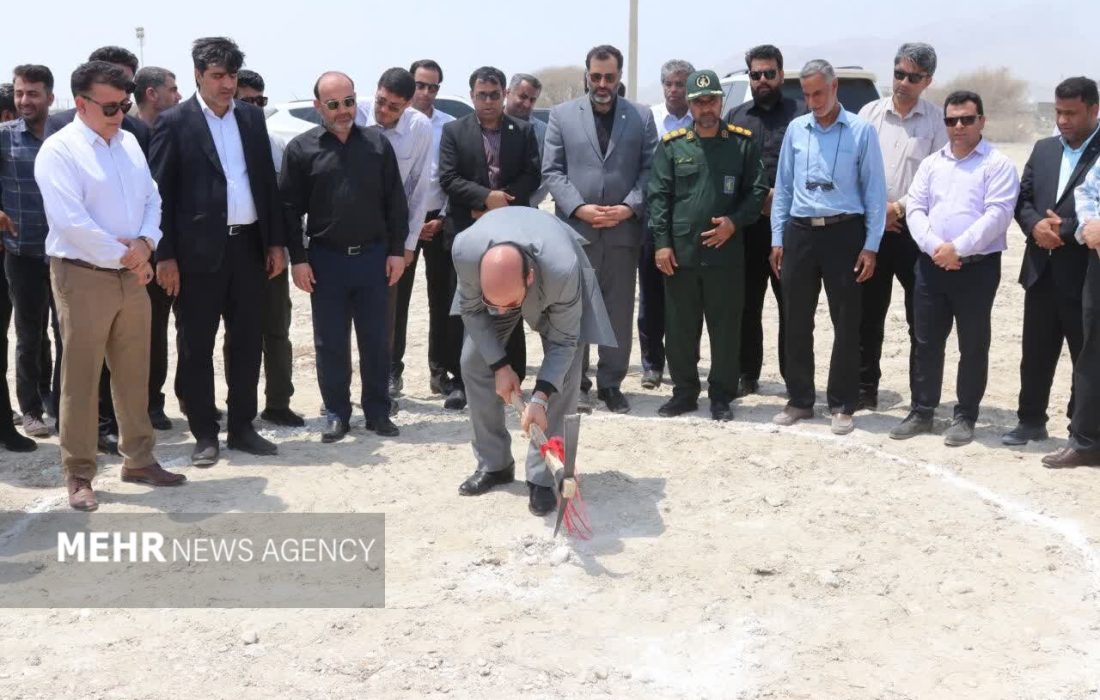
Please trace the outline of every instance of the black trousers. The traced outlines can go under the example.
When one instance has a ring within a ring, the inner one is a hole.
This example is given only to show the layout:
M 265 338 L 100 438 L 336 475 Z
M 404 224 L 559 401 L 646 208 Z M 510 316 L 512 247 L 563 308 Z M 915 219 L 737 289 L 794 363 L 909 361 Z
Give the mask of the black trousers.
M 262 313 L 262 357 L 265 380 L 265 407 L 271 409 L 288 409 L 294 392 L 293 379 L 293 351 L 289 336 L 292 311 L 289 283 L 289 269 L 279 275 L 266 281 Z
M 786 336 L 782 290 L 779 278 L 774 275 L 770 265 L 771 241 L 771 223 L 769 217 L 763 217 L 745 229 L 745 284 L 744 307 L 741 324 L 740 370 L 742 376 L 757 381 L 761 374 L 763 362 L 763 307 L 769 283 L 779 311 L 778 363 L 781 376 L 786 376 L 784 351 Z
M 322 399 L 329 414 L 347 422 L 351 417 L 350 384 L 351 371 L 350 336 L 353 325 L 359 353 L 360 378 L 362 388 L 361 403 L 365 416 L 372 421 L 387 416 L 389 411 L 388 378 L 390 363 L 386 315 L 378 310 L 387 308 L 388 288 L 385 272 L 386 247 L 381 243 L 364 245 L 357 256 L 314 243 L 309 249 L 309 261 L 317 281 L 311 300 L 317 373 Z
M 822 283 L 825 288 L 834 334 L 827 389 L 827 401 L 831 412 L 853 414 L 858 399 L 859 347 L 859 326 L 861 315 L 861 290 L 853 270 L 866 237 L 863 216 L 820 228 L 812 228 L 792 221 L 785 232 L 783 261 L 781 270 L 786 324 L 786 380 L 790 407 L 812 408 L 815 402 L 814 332 L 816 311 Z
M 1100 356 L 1100 259 L 1095 250 L 1090 250 L 1088 270 L 1082 296 L 1083 338 L 1080 353 L 1082 361 L 1075 364 L 1074 377 L 1075 402 L 1070 429 L 1070 447 L 1080 450 L 1100 450 L 1100 364 L 1097 360 Z
M 197 438 L 217 438 L 219 427 L 216 417 L 213 355 L 219 322 L 224 319 L 227 335 L 233 339 L 229 345 L 226 378 L 228 386 L 227 432 L 234 434 L 250 428 L 257 412 L 257 391 L 261 361 L 262 315 L 258 310 L 262 307 L 266 277 L 265 260 L 257 225 L 227 238 L 224 261 L 219 269 L 209 273 L 186 272 L 182 275 L 177 313 L 178 323 L 179 366 L 178 381 L 192 434 Z
M 647 226 L 643 236 L 643 244 L 641 248 L 638 265 L 639 299 L 637 317 L 637 326 L 642 367 L 647 371 L 663 372 L 666 358 L 664 339 L 666 327 L 664 281 L 664 274 L 657 269 L 654 258 L 655 250 L 653 235 Z
M 0 428 L 0 435 L 7 434 L 5 428 L 10 428 L 11 424 L 12 407 L 7 378 L 8 360 L 8 330 L 12 313 L 12 306 L 8 291 L 7 278 L 3 261 L 5 254 L 0 246 L 0 421 L 5 421 Z
M 945 346 L 953 324 L 956 328 L 960 357 L 956 383 L 957 401 L 953 417 L 976 421 L 987 384 L 992 308 L 1001 275 L 1001 253 L 991 254 L 978 261 L 964 264 L 960 270 L 948 271 L 937 267 L 928 255 L 922 253 L 917 262 L 914 298 L 914 315 L 916 342 L 915 372 L 911 381 L 914 388 L 912 410 L 924 416 L 931 416 L 940 402 L 944 367 Z
M 885 330 L 885 323 L 892 295 L 894 277 L 898 279 L 904 291 L 904 306 L 909 338 L 909 374 L 911 391 L 915 353 L 913 314 L 913 294 L 915 279 L 915 267 L 920 251 L 912 239 L 907 227 L 903 225 L 902 232 L 884 232 L 876 259 L 876 269 L 874 275 L 862 285 L 862 316 L 860 328 L 860 387 L 862 392 L 877 396 L 881 373 L 880 363 Z
M 51 295 L 48 259 L 6 253 L 3 260 L 16 333 L 15 367 L 17 400 L 22 413 L 40 417 L 49 408 L 54 408 L 52 385 L 53 368 L 47 331 L 50 323 Z M 59 344 L 56 366 L 59 374 L 61 349 Z M 55 330 L 55 338 L 61 337 Z
M 461 373 L 460 362 L 463 330 L 460 318 L 451 319 L 450 308 L 456 287 L 456 277 L 450 253 L 443 230 L 430 241 L 419 242 L 412 262 L 390 294 L 396 294 L 396 301 L 391 364 L 391 374 L 395 377 L 403 376 L 408 317 L 417 266 L 422 254 L 424 262 L 429 318 L 428 349 L 428 364 L 430 375 L 441 379 L 445 385 L 449 376 L 461 388 Z M 430 211 L 426 217 L 426 222 L 436 218 L 439 211 Z
M 1082 298 L 1068 295 L 1060 290 L 1054 279 L 1051 268 L 1048 264 L 1036 282 L 1025 291 L 1025 300 L 1021 363 L 1020 367 L 1021 387 L 1017 414 L 1020 422 L 1032 425 L 1045 425 L 1049 417 L 1047 413 L 1051 389 L 1064 341 L 1068 345 L 1072 364 L 1076 367 L 1083 341 Z M 1066 416 L 1072 418 L 1075 400 L 1072 386 Z
M 146 286 L 150 299 L 151 319 L 150 367 L 149 400 L 149 411 L 163 411 L 165 406 L 165 397 L 163 390 L 168 370 L 168 331 L 170 316 L 174 302 L 154 280 Z

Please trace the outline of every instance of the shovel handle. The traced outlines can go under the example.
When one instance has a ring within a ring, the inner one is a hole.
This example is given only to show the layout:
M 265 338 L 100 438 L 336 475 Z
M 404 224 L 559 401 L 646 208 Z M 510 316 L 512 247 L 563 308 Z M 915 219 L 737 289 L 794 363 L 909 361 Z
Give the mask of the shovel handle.
M 531 442 L 540 449 L 548 442 L 547 437 L 539 426 L 532 423 L 529 427 L 528 431 Z M 555 470 L 564 470 L 564 463 L 551 451 L 547 451 L 543 457 L 549 466 Z M 517 392 L 512 395 L 510 404 L 516 412 L 518 416 L 522 417 L 526 407 L 521 395 Z

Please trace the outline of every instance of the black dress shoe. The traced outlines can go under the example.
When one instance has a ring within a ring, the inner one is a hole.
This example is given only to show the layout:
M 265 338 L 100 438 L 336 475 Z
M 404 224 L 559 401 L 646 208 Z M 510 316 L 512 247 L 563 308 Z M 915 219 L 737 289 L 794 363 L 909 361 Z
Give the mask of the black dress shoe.
M 336 442 L 342 439 L 346 436 L 350 429 L 349 423 L 334 417 L 328 420 L 325 431 L 322 434 L 321 439 L 323 443 L 331 443 Z
M 527 482 L 529 490 L 529 510 L 533 515 L 541 517 L 555 510 L 557 504 L 553 489 L 551 487 L 541 486 Z
M 589 392 L 581 389 L 578 396 L 578 401 L 576 411 L 579 414 L 592 414 L 592 405 Z
M 446 390 L 448 383 L 446 376 L 443 375 L 434 374 L 430 376 L 429 384 L 430 394 L 437 395 L 448 393 Z
M 608 409 L 615 413 L 624 414 L 630 411 L 629 404 L 619 388 L 606 388 L 598 390 L 597 395 L 598 399 L 604 401 Z
M 685 396 L 676 396 L 675 393 L 671 399 L 659 407 L 658 411 L 658 415 L 662 417 L 673 417 L 696 411 L 698 408 L 697 400 L 689 398 Z
M 1045 425 L 1036 425 L 1019 422 L 1015 428 L 1002 436 L 1002 444 L 1010 446 L 1020 446 L 1025 445 L 1030 441 L 1041 441 L 1050 438 Z
M 10 426 L 7 430 L 0 428 L 0 445 L 10 452 L 29 452 L 33 451 L 37 448 L 37 444 L 33 439 L 26 437 L 19 433 Z
M 391 375 L 389 382 L 389 387 L 388 389 L 390 398 L 395 398 L 401 395 L 403 388 L 403 378 L 400 376 L 395 376 Z
M 394 398 L 390 398 L 390 404 L 388 414 L 391 417 L 395 416 L 399 413 L 400 409 L 398 401 Z
M 118 436 L 111 433 L 99 433 L 97 440 L 97 450 L 103 453 L 113 455 L 119 455 Z
M 450 410 L 461 410 L 467 406 L 467 399 L 463 388 L 454 388 L 449 393 L 444 402 L 444 408 Z
M 273 424 L 286 427 L 301 427 L 305 425 L 304 418 L 287 408 L 265 408 L 260 415 L 261 419 Z
M 392 421 L 389 416 L 385 416 L 376 419 L 366 418 L 365 423 L 365 428 L 372 431 L 380 436 L 391 437 L 399 435 L 399 429 Z
M 492 487 L 510 483 L 514 481 L 514 464 L 504 469 L 495 471 L 486 471 L 478 470 L 460 485 L 459 489 L 460 495 L 479 495 L 489 491 Z
M 650 390 L 658 388 L 662 382 L 662 372 L 654 369 L 648 369 L 643 372 L 641 383 L 642 388 Z
M 195 447 L 192 452 L 191 459 L 192 465 L 198 467 L 210 467 L 218 461 L 220 452 L 219 443 L 216 437 L 212 438 L 197 438 Z
M 156 430 L 163 431 L 172 429 L 172 422 L 166 415 L 162 409 L 149 410 L 149 417 L 152 427 Z
M 759 392 L 759 380 L 754 378 L 746 377 L 741 377 L 739 387 L 739 396 L 745 396 Z
M 278 451 L 277 445 L 259 435 L 253 428 L 250 427 L 240 433 L 230 434 L 227 438 L 227 448 L 240 451 L 259 456 L 269 456 L 276 455 Z
M 712 420 L 723 422 L 733 420 L 733 412 L 729 402 L 716 400 L 711 400 L 710 409 Z

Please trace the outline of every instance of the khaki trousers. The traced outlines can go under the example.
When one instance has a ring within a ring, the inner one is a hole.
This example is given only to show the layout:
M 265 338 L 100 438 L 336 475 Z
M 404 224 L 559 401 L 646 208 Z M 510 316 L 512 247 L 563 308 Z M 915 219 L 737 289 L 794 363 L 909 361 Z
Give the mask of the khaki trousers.
M 143 468 L 154 462 L 155 435 L 148 416 L 148 387 L 150 348 L 151 307 L 148 294 L 134 273 L 87 269 L 55 258 L 50 263 L 51 278 L 65 351 L 61 363 L 60 440 L 64 475 L 89 479 L 95 475 L 98 429 L 98 391 L 100 374 L 105 359 L 111 374 L 111 391 L 119 426 L 119 448 L 125 468 Z

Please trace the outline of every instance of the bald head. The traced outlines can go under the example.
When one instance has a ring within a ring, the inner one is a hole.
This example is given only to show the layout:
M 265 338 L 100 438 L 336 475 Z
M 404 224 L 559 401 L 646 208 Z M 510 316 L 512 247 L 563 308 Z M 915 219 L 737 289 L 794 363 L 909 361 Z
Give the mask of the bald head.
M 506 243 L 491 246 L 482 257 L 480 265 L 480 279 L 483 296 L 487 302 L 496 306 L 508 308 L 521 305 L 525 296 L 527 287 L 533 280 L 533 271 L 529 270 L 525 258 L 515 245 Z
M 348 75 L 342 72 L 336 71 L 329 71 L 322 74 L 317 80 L 315 84 L 314 91 L 315 97 L 320 100 L 333 99 L 339 99 L 354 93 L 354 83 Z M 338 93 L 339 97 L 333 97 Z

